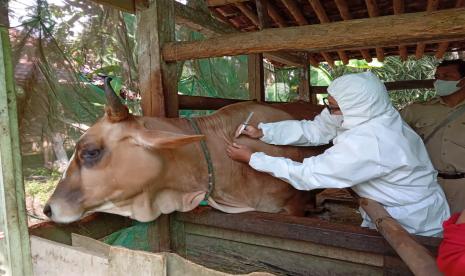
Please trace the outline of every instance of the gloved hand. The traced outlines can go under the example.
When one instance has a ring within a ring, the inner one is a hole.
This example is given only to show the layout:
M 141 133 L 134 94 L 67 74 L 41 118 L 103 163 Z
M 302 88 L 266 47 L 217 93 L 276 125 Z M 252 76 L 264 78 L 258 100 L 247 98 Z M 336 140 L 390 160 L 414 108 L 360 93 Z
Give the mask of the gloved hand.
M 242 134 L 243 134 L 251 138 L 256 139 L 263 137 L 263 133 L 261 129 L 258 129 L 258 128 L 251 125 L 246 125 L 244 129 L 242 131 L 243 124 L 240 124 L 237 129 L 235 133 L 235 137 L 233 138 L 237 138 Z

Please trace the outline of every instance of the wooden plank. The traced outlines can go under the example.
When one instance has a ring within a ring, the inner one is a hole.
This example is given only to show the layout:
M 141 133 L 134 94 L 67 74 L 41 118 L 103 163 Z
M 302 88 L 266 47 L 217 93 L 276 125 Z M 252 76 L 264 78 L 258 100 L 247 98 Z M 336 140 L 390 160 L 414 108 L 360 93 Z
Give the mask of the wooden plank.
M 232 273 L 242 274 L 257 271 L 263 271 L 271 273 L 275 275 L 316 275 L 320 276 L 331 275 L 383 275 L 383 268 L 338 260 L 334 258 L 325 258 L 317 256 L 268 247 L 264 247 L 246 243 L 195 235 L 187 235 L 188 253 L 188 259 L 216 270 Z
M 175 41 L 174 4 L 172 0 L 158 0 L 151 2 L 148 9 L 137 12 L 138 36 L 138 42 L 139 48 L 138 52 L 140 84 L 140 88 L 142 99 L 142 107 L 144 116 L 155 116 L 178 117 L 177 76 L 176 63 L 167 63 L 162 59 L 161 50 L 164 44 L 168 42 Z
M 92 254 L 105 257 L 106 258 L 109 256 L 110 252 L 111 245 L 105 243 L 95 239 L 85 236 L 73 233 L 71 233 L 72 242 L 72 246 L 85 249 L 87 251 L 92 252 Z
M 369 252 L 379 254 L 392 254 L 394 252 L 376 231 L 349 225 L 335 224 L 312 218 L 302 218 L 283 215 L 252 212 L 239 214 L 227 214 L 216 211 L 204 211 L 198 214 L 182 213 L 176 214 L 176 219 L 184 222 L 221 228 L 269 236 L 278 238 L 291 239 L 338 247 L 365 252 Z
M 100 239 L 121 229 L 128 227 L 132 225 L 132 220 L 121 216 L 101 213 L 97 213 L 86 217 L 77 222 L 69 224 L 56 224 L 52 222 L 46 222 L 32 226 L 29 230 L 30 234 L 64 244 L 71 245 L 72 241 L 71 233 L 81 234 L 96 239 Z
M 187 253 L 186 245 L 185 241 L 185 223 L 177 220 L 172 216 L 171 215 L 170 224 L 170 233 L 171 247 L 172 251 L 177 253 L 178 254 L 183 257 L 186 257 Z
M 298 7 L 294 1 L 296 0 L 281 0 L 282 2 L 289 11 L 295 20 L 296 20 L 297 24 L 301 26 L 310 24 L 308 22 L 301 11 L 302 9 Z
M 14 84 L 14 74 L 12 60 L 11 48 L 8 29 L 9 24 L 8 15 L 8 1 L 0 0 L 0 7 L 0 120 L 0 229 L 0 233 L 2 245 L 0 248 L 0 259 L 1 271 L 8 275 L 32 275 L 32 269 L 31 256 L 27 226 L 21 156 L 18 122 L 16 95 Z
M 388 245 L 384 239 L 377 231 L 350 225 L 339 224 L 327 222 L 317 218 L 297 217 L 275 214 L 252 212 L 237 214 L 227 214 L 217 211 L 207 209 L 195 214 L 189 213 L 180 213 L 176 214 L 175 219 L 186 223 L 216 227 L 279 238 L 290 239 L 315 243 L 330 246 L 371 253 L 392 255 L 396 252 Z M 441 239 L 432 237 L 422 237 L 416 236 L 417 240 L 422 244 L 429 248 L 433 248 L 438 247 Z
M 153 254 L 148 252 L 136 251 L 119 247 L 111 247 L 110 251 L 108 275 L 136 275 L 159 276 L 167 276 L 167 259 L 165 255 L 159 254 Z
M 185 235 L 194 235 L 238 242 L 259 246 L 265 248 L 272 248 L 300 253 L 339 260 L 379 267 L 384 267 L 384 259 L 383 255 L 376 254 L 357 251 L 314 243 L 280 238 L 269 237 L 262 235 L 235 231 L 231 230 L 212 227 L 202 225 L 186 224 L 185 227 Z
M 240 3 L 236 3 L 235 6 L 251 21 L 255 26 L 259 27 L 259 21 L 258 17 L 245 3 L 239 2 Z
M 163 214 L 155 221 L 151 222 L 148 229 L 147 238 L 151 252 L 170 252 L 171 250 L 170 219 L 170 215 Z
M 291 49 L 304 49 L 310 51 L 329 51 L 341 49 L 357 49 L 369 47 L 380 47 L 419 42 L 438 42 L 446 40 L 460 40 L 465 36 L 465 8 L 435 11 L 431 13 L 423 12 L 346 21 L 327 24 L 316 24 L 298 27 L 269 29 L 257 32 L 236 34 L 218 38 L 214 38 L 202 41 L 168 43 L 163 49 L 163 55 L 167 61 L 173 61 L 230 55 L 248 54 Z
M 442 275 L 439 270 L 436 264 L 436 261 L 431 252 L 417 242 L 411 234 L 410 234 L 393 218 L 389 214 L 378 202 L 365 198 L 359 198 L 360 207 L 368 214 L 372 221 L 376 223 L 376 228 L 396 251 L 402 259 L 412 271 L 416 275 L 428 275 L 437 276 Z
M 217 6 L 221 6 L 231 4 L 242 2 L 246 2 L 249 0 L 207 0 L 207 2 L 208 6 L 213 7 Z
M 81 248 L 77 248 L 37 237 L 35 236 L 31 236 L 31 250 L 34 257 L 32 260 L 33 262 L 34 275 L 60 276 L 63 275 L 71 276 L 92 275 L 115 275 L 113 274 L 108 274 L 108 259 L 103 256 L 94 254 L 90 251 Z

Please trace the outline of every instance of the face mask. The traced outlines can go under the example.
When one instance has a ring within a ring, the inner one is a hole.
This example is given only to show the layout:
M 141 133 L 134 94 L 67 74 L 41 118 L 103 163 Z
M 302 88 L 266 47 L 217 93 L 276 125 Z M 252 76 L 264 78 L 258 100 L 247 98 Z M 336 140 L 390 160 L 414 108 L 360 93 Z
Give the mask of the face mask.
M 452 94 L 456 92 L 462 88 L 457 86 L 460 81 L 461 80 L 454 81 L 436 80 L 434 83 L 434 87 L 438 96 L 447 96 Z

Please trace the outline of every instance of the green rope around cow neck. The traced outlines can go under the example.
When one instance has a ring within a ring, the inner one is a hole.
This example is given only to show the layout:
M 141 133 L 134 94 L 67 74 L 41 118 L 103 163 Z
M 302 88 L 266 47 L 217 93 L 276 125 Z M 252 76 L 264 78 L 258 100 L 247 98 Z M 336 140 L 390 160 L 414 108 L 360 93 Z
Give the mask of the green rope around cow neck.
M 205 140 L 201 140 L 200 142 L 201 146 L 205 159 L 207 163 L 208 173 L 208 190 L 203 201 L 201 201 L 199 205 L 202 206 L 208 206 L 208 199 L 212 192 L 214 187 L 215 182 L 215 178 L 214 173 L 212 160 Z M 187 118 L 191 125 L 197 135 L 201 135 L 202 133 L 195 119 L 196 118 Z

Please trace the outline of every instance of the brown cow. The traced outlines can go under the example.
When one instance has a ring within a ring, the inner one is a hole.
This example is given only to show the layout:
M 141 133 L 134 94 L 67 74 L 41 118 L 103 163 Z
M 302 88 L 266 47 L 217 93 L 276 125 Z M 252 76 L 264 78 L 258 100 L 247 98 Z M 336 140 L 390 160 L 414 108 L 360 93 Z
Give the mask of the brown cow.
M 155 220 L 160 215 L 178 211 L 185 212 L 196 208 L 204 198 L 208 189 L 208 171 L 206 158 L 199 142 L 204 137 L 211 157 L 215 179 L 215 186 L 207 202 L 214 208 L 230 213 L 257 211 L 303 215 L 305 206 L 312 203 L 310 192 L 298 191 L 288 184 L 266 174 L 255 171 L 248 166 L 234 161 L 227 157 L 225 149 L 228 143 L 232 142 L 235 129 L 247 116 L 249 112 L 255 111 L 251 123 L 278 121 L 288 119 L 312 119 L 322 108 L 318 106 L 305 104 L 268 105 L 248 102 L 228 106 L 209 116 L 195 118 L 202 135 L 197 135 L 189 120 L 133 116 L 121 103 L 112 90 L 107 77 L 105 81 L 107 99 L 109 106 L 104 117 L 91 127 L 80 139 L 66 171 L 44 209 L 44 213 L 56 222 L 67 223 L 80 219 L 85 213 L 98 211 L 123 215 L 141 221 Z M 253 148 L 271 155 L 288 157 L 300 162 L 304 157 L 315 155 L 321 152 L 321 148 L 277 147 L 241 136 L 237 141 Z

